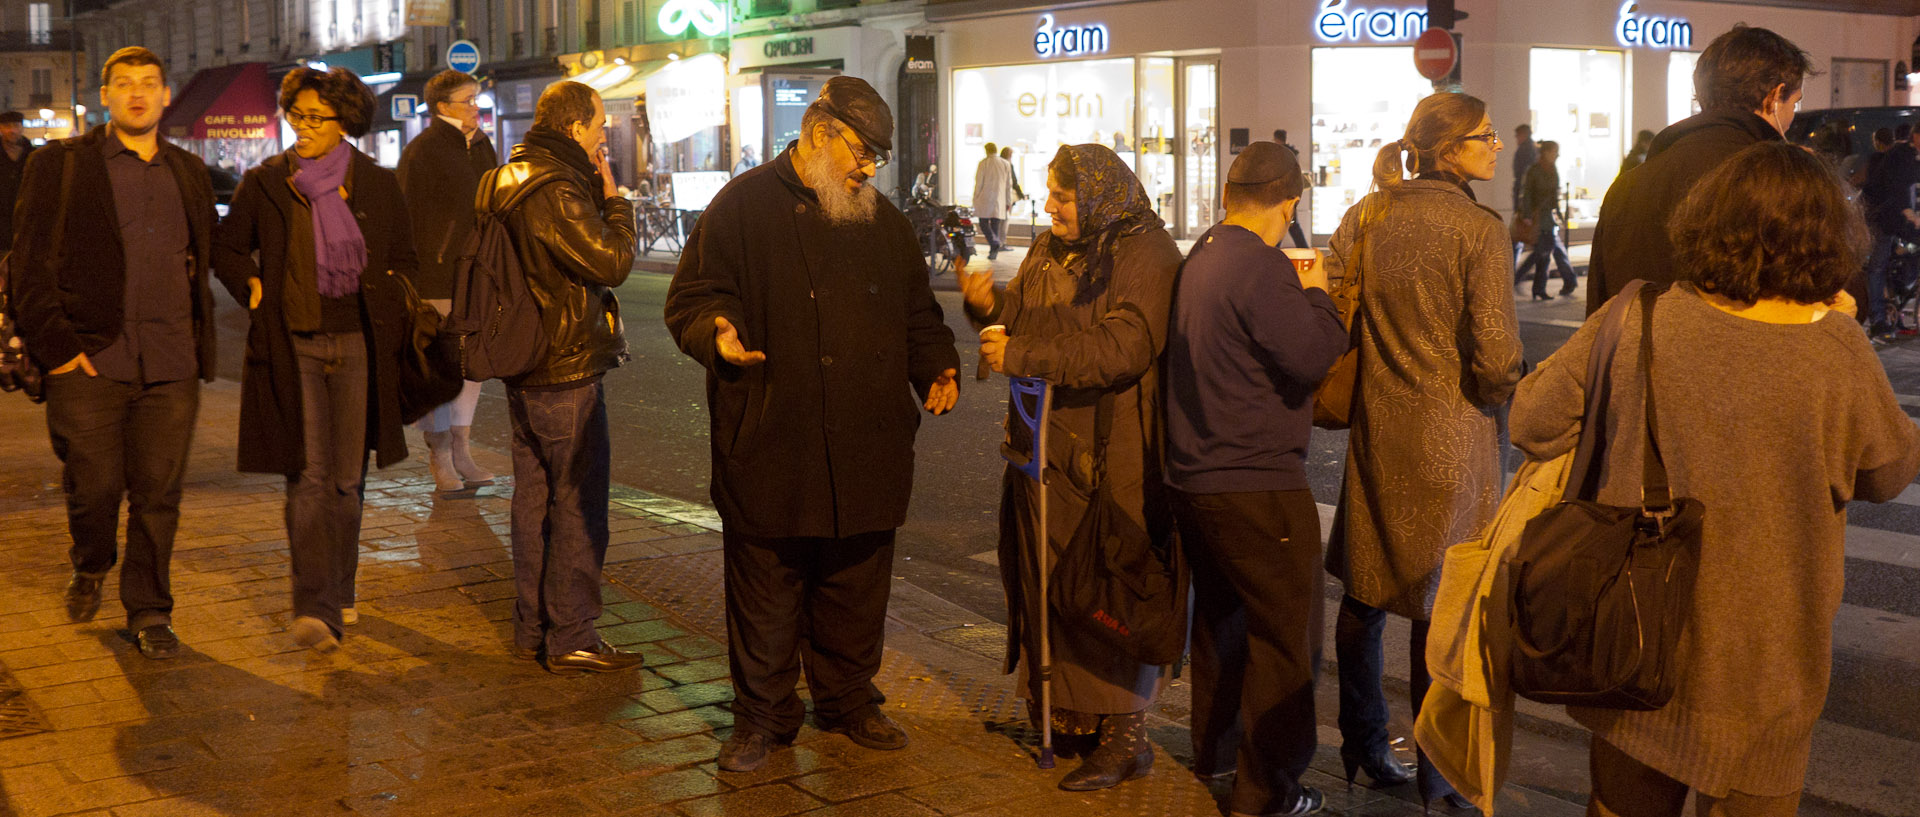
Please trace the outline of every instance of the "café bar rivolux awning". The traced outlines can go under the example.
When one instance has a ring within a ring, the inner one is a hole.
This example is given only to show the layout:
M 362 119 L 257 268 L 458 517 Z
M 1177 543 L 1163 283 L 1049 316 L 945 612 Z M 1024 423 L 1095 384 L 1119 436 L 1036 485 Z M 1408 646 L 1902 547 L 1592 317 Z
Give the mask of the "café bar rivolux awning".
M 249 62 L 206 69 L 195 74 L 169 107 L 161 123 L 163 135 L 170 139 L 279 139 L 277 88 L 267 74 L 268 63 Z

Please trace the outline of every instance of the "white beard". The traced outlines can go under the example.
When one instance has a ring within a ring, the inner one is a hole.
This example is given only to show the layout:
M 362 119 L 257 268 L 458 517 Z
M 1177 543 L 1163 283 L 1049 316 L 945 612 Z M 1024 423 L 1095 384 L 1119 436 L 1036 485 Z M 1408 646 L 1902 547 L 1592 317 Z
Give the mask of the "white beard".
M 868 223 L 874 220 L 878 199 L 877 190 L 869 184 L 862 184 L 856 191 L 848 191 L 844 183 L 846 177 L 835 174 L 828 152 L 812 151 L 807 159 L 794 163 L 802 182 L 815 192 L 824 215 L 830 223 L 841 226 Z

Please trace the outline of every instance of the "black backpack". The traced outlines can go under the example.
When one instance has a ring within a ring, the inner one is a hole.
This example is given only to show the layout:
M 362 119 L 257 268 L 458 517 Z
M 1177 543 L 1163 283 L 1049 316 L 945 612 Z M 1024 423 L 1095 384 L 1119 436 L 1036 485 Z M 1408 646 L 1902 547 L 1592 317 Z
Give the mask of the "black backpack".
M 1563 500 L 1527 522 L 1510 561 L 1511 684 L 1517 695 L 1544 703 L 1626 710 L 1654 710 L 1665 706 L 1677 688 L 1680 640 L 1691 610 L 1700 555 L 1705 508 L 1697 499 L 1671 496 L 1665 465 L 1659 450 L 1651 368 L 1654 302 L 1660 289 L 1636 280 L 1620 293 L 1599 334 L 1589 361 L 1587 409 Z M 1610 506 L 1593 501 L 1608 446 L 1605 416 L 1611 393 L 1609 372 L 1629 303 L 1639 297 L 1642 322 L 1640 373 L 1644 391 L 1642 502 L 1633 506 Z
M 547 343 L 539 307 L 534 299 L 506 223 L 507 216 L 533 192 L 554 178 L 548 175 L 525 184 L 504 203 L 477 215 L 455 270 L 451 311 L 441 328 L 440 341 L 447 345 L 465 380 L 512 379 L 532 371 L 546 355 Z M 480 189 L 491 190 L 497 169 L 484 175 Z

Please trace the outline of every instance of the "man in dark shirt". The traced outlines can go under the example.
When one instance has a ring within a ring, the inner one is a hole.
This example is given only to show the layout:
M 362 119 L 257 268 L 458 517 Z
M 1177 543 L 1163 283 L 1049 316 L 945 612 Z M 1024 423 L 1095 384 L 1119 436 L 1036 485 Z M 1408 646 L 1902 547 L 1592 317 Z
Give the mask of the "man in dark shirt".
M 1872 242 L 1866 269 L 1866 298 L 1861 317 L 1867 324 L 1870 336 L 1877 342 L 1889 341 L 1896 327 L 1889 314 L 1886 295 L 1895 240 L 1920 234 L 1920 227 L 1911 222 L 1905 214 L 1914 208 L 1913 189 L 1920 181 L 1920 133 L 1908 124 L 1901 124 L 1894 131 L 1894 144 L 1870 163 L 1863 195 Z
M 1809 54 L 1768 29 L 1737 25 L 1714 40 L 1702 54 L 1694 70 L 1694 90 L 1703 112 L 1667 127 L 1656 136 L 1645 163 L 1621 175 L 1606 192 L 1593 240 L 1588 278 L 1587 311 L 1591 315 L 1630 280 L 1643 279 L 1657 283 L 1673 282 L 1678 274 L 1666 226 L 1670 216 L 1698 181 L 1740 150 L 1760 142 L 1782 140 L 1800 100 L 1803 79 L 1813 69 Z
M 1194 591 L 1192 733 L 1198 774 L 1224 776 L 1237 770 L 1229 807 L 1234 814 L 1311 814 L 1324 804 L 1322 793 L 1299 782 L 1316 748 L 1313 679 L 1322 606 L 1319 516 L 1303 471 L 1315 387 L 1350 342 L 1326 288 L 1326 273 L 1318 252 L 1295 250 L 1313 261 L 1299 266 L 1279 249 L 1304 186 L 1295 154 L 1275 142 L 1251 144 L 1230 167 L 1224 198 L 1227 217 L 1199 240 L 1180 273 L 1166 354 L 1167 483 L 1173 488 L 1176 517 L 1192 571 Z
M 104 63 L 102 97 L 110 123 L 35 153 L 23 176 L 22 196 L 45 205 L 21 209 L 13 266 L 17 313 L 28 350 L 47 370 L 48 426 L 54 451 L 63 461 L 73 573 L 65 595 L 72 621 L 91 621 L 101 604 L 102 582 L 117 560 L 118 514 L 123 496 L 128 504 L 126 559 L 121 571 L 120 598 L 141 654 L 154 659 L 173 657 L 180 645 L 172 629 L 169 565 L 199 391 L 198 378 L 211 379 L 214 369 L 212 307 L 206 276 L 210 231 L 215 218 L 209 177 L 201 160 L 160 139 L 157 126 L 170 97 L 159 58 L 142 47 L 118 50 Z
M 16 199 L 27 158 L 33 147 L 23 136 L 24 116 L 16 111 L 0 112 L 0 221 L 4 221 L 4 227 L 0 227 L 0 252 L 4 252 L 12 245 L 12 221 Z

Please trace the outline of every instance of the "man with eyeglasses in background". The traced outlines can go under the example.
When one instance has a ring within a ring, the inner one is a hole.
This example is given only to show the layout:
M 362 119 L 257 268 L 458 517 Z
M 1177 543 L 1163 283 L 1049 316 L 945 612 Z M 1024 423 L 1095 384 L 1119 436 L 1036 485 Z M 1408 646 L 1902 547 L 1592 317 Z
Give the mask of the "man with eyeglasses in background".
M 134 642 L 147 659 L 177 656 L 180 642 L 171 627 L 170 561 L 201 379 L 214 379 L 215 331 L 208 270 L 215 213 L 210 178 L 201 159 L 160 138 L 158 126 L 171 97 L 160 58 L 137 45 L 115 51 L 103 64 L 100 99 L 109 123 L 33 152 L 24 175 L 20 196 L 36 204 L 17 213 L 11 270 L 15 315 L 28 351 L 46 370 L 47 419 L 53 450 L 61 460 L 71 539 L 71 575 L 65 598 L 70 621 L 92 621 L 101 603 L 103 581 L 117 560 L 118 516 L 123 496 L 128 504 L 125 563 L 121 567 L 120 598 Z
M 420 296 L 445 316 L 451 311 L 454 272 L 473 224 L 475 192 L 483 175 L 499 164 L 494 146 L 480 126 L 479 80 L 463 72 L 448 68 L 432 77 L 424 87 L 425 104 L 434 117 L 430 125 L 405 147 L 396 173 L 410 212 L 419 268 L 412 280 Z M 471 498 L 479 487 L 493 483 L 493 475 L 473 461 L 470 450 L 470 432 L 481 389 L 479 382 L 467 381 L 459 396 L 429 413 L 418 422 L 429 451 L 429 466 L 441 498 Z
M 869 183 L 890 150 L 893 121 L 889 107 L 865 80 L 843 75 L 829 80 L 803 116 L 800 138 L 766 163 L 739 175 L 717 194 L 689 237 L 665 305 L 665 321 L 683 351 L 706 368 L 713 462 L 712 497 L 722 518 L 729 659 L 735 692 L 733 733 L 718 752 L 720 769 L 748 772 L 764 765 L 772 748 L 795 738 L 806 711 L 795 691 L 803 660 L 817 724 L 871 750 L 903 749 L 908 734 L 878 709 L 882 698 L 871 682 L 880 667 L 895 531 L 905 520 L 913 473 L 913 444 L 921 409 L 943 415 L 957 402 L 959 360 L 951 332 L 929 286 L 926 262 L 909 221 Z

